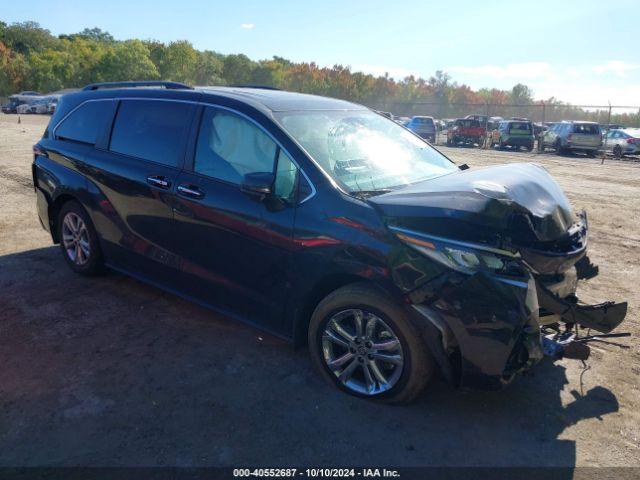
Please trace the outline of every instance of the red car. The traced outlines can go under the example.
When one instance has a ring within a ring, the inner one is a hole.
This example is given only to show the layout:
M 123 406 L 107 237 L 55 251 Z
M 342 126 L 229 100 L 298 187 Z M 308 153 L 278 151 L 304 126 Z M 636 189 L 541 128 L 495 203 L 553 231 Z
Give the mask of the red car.
M 486 136 L 486 129 L 478 120 L 472 119 L 457 119 L 454 123 L 453 127 L 448 130 L 447 135 L 447 145 L 451 146 L 455 146 L 460 143 L 471 144 L 476 144 L 481 148 L 483 144 Z

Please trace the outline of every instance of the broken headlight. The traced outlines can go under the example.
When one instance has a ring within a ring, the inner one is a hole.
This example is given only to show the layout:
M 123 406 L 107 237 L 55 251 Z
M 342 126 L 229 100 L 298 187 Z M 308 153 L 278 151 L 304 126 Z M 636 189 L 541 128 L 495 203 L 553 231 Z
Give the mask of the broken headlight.
M 433 260 L 459 272 L 470 274 L 482 271 L 511 276 L 526 276 L 526 271 L 519 259 L 519 254 L 483 245 L 457 241 L 434 236 L 426 235 L 397 228 L 392 228 L 397 237 L 404 243 Z

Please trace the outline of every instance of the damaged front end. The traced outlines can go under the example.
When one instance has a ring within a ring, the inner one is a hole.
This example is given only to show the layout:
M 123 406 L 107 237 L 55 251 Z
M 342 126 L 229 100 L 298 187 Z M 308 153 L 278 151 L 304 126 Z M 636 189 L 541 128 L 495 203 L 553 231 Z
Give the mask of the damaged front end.
M 393 259 L 393 273 L 396 284 L 404 291 L 431 351 L 449 382 L 471 388 L 498 389 L 508 383 L 518 374 L 529 369 L 545 356 L 585 359 L 588 355 L 587 342 L 575 335 L 580 327 L 607 334 L 623 322 L 628 304 L 608 302 L 596 305 L 584 305 L 575 295 L 578 280 L 592 278 L 599 271 L 587 258 L 588 224 L 586 213 L 572 215 L 568 201 L 560 188 L 540 166 L 528 164 L 487 168 L 473 172 L 462 172 L 387 194 L 371 199 L 404 247 L 399 247 Z

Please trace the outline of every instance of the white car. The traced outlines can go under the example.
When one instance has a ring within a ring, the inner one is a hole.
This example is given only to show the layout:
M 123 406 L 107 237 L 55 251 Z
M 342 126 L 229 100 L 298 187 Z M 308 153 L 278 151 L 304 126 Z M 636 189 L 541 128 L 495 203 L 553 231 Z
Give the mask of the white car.
M 46 96 L 48 97 L 43 97 L 29 104 L 28 111 L 25 113 L 44 114 L 50 114 L 54 112 L 57 105 L 58 100 L 58 96 Z
M 31 103 L 23 103 L 25 104 L 18 105 L 16 108 L 16 113 L 19 114 L 25 114 L 30 113 Z

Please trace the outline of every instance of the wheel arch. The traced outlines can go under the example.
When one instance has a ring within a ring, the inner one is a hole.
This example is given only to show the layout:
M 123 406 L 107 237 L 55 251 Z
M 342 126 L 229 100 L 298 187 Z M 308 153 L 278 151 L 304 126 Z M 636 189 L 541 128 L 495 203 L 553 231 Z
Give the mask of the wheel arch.
M 383 288 L 378 284 L 370 279 L 359 276 L 355 274 L 344 273 L 329 275 L 319 280 L 309 291 L 300 304 L 295 313 L 294 318 L 293 339 L 294 347 L 298 348 L 306 345 L 308 330 L 312 314 L 321 301 L 334 291 L 347 285 L 357 283 L 363 283 L 371 285 L 374 288 Z
M 49 207 L 49 221 L 51 229 L 51 235 L 54 243 L 56 244 L 60 242 L 56 226 L 57 226 L 58 215 L 64 204 L 70 201 L 75 201 L 81 203 L 78 198 L 70 193 L 65 191 L 56 196 Z

